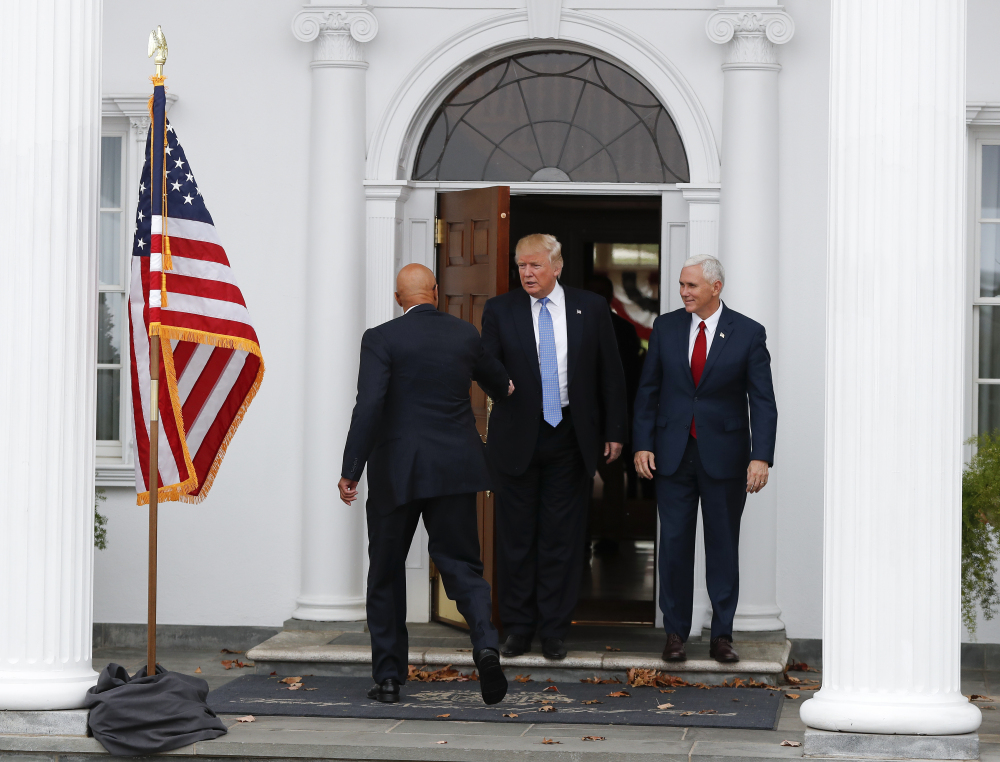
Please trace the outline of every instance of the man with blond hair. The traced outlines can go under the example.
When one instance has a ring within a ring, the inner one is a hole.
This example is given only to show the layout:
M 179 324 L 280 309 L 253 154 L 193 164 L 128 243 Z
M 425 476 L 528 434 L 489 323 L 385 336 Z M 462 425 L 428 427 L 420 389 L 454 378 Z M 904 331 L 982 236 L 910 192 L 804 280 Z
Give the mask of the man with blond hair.
M 484 348 L 504 365 L 517 391 L 511 397 L 496 399 L 490 420 L 486 452 L 495 476 L 499 610 L 506 639 L 500 653 L 511 657 L 530 650 L 533 637 L 539 635 L 544 657 L 562 660 L 567 652 L 563 641 L 575 607 L 581 578 L 590 485 L 599 457 L 610 463 L 619 457 L 627 432 L 625 380 L 606 300 L 591 292 L 562 285 L 557 281 L 563 266 L 560 244 L 552 235 L 536 234 L 521 239 L 516 246 L 516 258 L 522 288 L 487 300 L 482 319 Z
M 658 557 L 661 607 L 666 635 L 664 661 L 686 660 L 685 643 L 692 625 L 695 538 L 699 500 L 701 505 L 706 551 L 706 582 L 713 608 L 710 653 L 718 662 L 731 663 L 740 660 L 731 642 L 739 591 L 739 525 L 747 494 L 759 492 L 766 485 L 775 447 L 777 414 L 764 326 L 722 304 L 721 295 L 726 276 L 719 260 L 705 254 L 686 260 L 679 281 L 683 308 L 656 318 L 635 404 L 633 431 L 636 470 L 641 477 L 655 480 L 660 526 Z

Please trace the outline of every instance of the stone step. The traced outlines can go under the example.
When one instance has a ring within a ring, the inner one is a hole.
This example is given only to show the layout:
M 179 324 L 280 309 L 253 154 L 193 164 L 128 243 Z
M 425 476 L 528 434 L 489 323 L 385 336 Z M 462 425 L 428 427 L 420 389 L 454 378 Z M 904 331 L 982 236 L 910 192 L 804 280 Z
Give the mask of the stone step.
M 735 664 L 720 664 L 708 656 L 708 643 L 693 642 L 688 644 L 688 661 L 665 663 L 656 652 L 572 651 L 561 661 L 545 659 L 540 653 L 529 653 L 516 657 L 501 657 L 502 666 L 509 675 L 530 674 L 534 680 L 574 680 L 595 676 L 605 679 L 616 678 L 624 681 L 626 671 L 631 668 L 655 669 L 677 675 L 690 682 L 719 684 L 737 677 L 777 685 L 787 664 L 791 644 L 787 639 L 782 642 L 757 642 L 740 640 L 737 645 L 742 660 Z M 369 676 L 372 658 L 370 645 L 338 644 L 335 640 L 344 632 L 337 630 L 286 630 L 248 651 L 246 656 L 254 661 L 256 674 L 337 676 Z M 438 668 L 450 665 L 461 670 L 475 668 L 471 647 L 410 647 L 408 657 L 409 664 Z

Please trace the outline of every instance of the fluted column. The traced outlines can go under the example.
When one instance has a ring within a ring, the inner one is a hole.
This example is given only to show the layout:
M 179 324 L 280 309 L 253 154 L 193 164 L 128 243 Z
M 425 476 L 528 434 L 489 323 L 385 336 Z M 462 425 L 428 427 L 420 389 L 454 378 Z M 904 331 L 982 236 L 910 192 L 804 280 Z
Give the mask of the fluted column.
M 317 621 L 351 621 L 365 618 L 363 567 L 365 542 L 363 500 L 348 508 L 340 502 L 336 488 L 356 390 L 360 340 L 365 327 L 365 203 L 364 178 L 366 110 L 364 44 L 376 36 L 378 22 L 366 6 L 306 5 L 293 19 L 293 32 L 299 40 L 313 44 L 307 246 L 305 393 L 302 529 L 302 582 L 294 618 Z
M 974 731 L 981 722 L 981 712 L 960 693 L 960 568 L 965 245 L 963 239 L 965 128 L 965 0 L 832 0 L 826 361 L 824 584 L 824 669 L 822 690 L 801 708 L 801 718 L 813 728 L 869 733 L 954 734 Z
M 91 666 L 94 487 L 96 327 L 96 256 L 100 129 L 100 0 L 14 0 L 0 4 L 0 211 L 0 282 L 5 286 L 0 305 L 0 667 L 0 709 L 40 710 L 78 708 L 97 677 Z
M 725 65 L 722 141 L 722 178 L 719 247 L 727 278 L 722 300 L 730 307 L 765 325 L 774 373 L 777 369 L 778 289 L 778 158 L 777 154 L 778 134 L 777 74 L 780 70 L 775 46 L 790 40 L 795 29 L 790 16 L 779 10 L 750 10 L 734 8 L 721 10 L 708 18 L 706 29 L 711 41 L 729 46 Z M 781 462 L 777 463 L 766 490 L 748 497 L 742 522 L 740 596 L 733 629 L 740 631 L 772 631 L 784 629 L 776 599 L 777 492 L 780 487 Z M 781 400 L 779 393 L 779 443 Z M 781 393 L 776 372 L 775 387 Z

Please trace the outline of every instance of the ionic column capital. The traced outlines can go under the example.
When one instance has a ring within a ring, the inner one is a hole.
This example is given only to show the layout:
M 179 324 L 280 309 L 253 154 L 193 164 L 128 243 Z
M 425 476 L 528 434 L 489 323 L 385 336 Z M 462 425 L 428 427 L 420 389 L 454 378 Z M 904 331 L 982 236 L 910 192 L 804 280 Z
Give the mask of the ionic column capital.
M 775 45 L 787 43 L 794 34 L 794 22 L 788 14 L 779 8 L 761 8 L 721 9 L 708 17 L 706 24 L 706 32 L 710 40 L 718 44 L 729 44 L 729 56 L 724 68 L 758 68 L 762 66 L 769 68 L 778 66 Z
M 307 5 L 294 16 L 292 23 L 292 30 L 295 37 L 302 42 L 315 42 L 313 66 L 368 66 L 364 61 L 363 44 L 374 39 L 378 31 L 378 21 L 367 5 L 345 6 Z

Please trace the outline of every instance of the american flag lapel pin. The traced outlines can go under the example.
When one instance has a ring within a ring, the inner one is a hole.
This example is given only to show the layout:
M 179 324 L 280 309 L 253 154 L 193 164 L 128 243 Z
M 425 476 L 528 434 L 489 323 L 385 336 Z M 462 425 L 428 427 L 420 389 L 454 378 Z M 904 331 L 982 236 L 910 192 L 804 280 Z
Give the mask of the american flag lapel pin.
M 720 333 L 720 338 L 725 338 L 725 334 L 724 333 Z
M 576 311 L 577 314 L 582 314 L 582 310 L 578 309 Z

